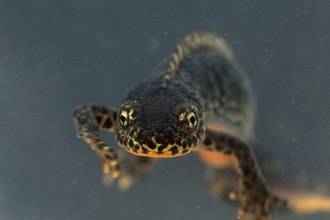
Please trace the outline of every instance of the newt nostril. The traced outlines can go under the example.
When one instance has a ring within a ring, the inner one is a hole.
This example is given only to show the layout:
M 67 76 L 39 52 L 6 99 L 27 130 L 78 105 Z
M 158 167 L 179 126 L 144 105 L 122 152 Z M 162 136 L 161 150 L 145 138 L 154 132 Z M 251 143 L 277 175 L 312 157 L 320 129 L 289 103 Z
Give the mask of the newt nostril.
M 142 142 L 144 138 L 143 135 L 139 135 L 139 137 L 138 137 L 140 142 Z
M 169 136 L 164 136 L 164 141 L 167 142 L 169 141 Z

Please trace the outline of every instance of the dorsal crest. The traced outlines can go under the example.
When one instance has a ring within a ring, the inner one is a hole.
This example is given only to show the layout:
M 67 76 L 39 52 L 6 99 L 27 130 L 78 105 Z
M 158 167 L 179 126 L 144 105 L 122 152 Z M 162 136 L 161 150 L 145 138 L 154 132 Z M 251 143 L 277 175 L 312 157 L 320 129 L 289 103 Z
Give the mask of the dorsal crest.
M 210 33 L 197 32 L 188 35 L 177 45 L 176 49 L 173 53 L 163 78 L 163 88 L 170 84 L 179 69 L 181 63 L 190 55 L 201 50 L 213 50 L 220 53 L 228 59 L 230 60 L 234 59 L 233 53 L 229 47 L 222 38 L 219 37 Z

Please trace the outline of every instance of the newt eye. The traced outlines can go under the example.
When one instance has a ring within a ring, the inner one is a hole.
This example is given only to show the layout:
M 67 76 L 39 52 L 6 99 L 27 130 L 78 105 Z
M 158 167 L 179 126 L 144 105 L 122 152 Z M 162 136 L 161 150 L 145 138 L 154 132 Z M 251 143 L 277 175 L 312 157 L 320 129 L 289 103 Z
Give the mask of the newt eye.
M 121 126 L 126 127 L 128 123 L 128 114 L 126 110 L 121 110 L 119 116 L 119 121 L 121 125 Z
M 197 116 L 196 116 L 195 112 L 190 112 L 188 113 L 186 119 L 187 117 L 189 127 L 193 129 L 196 128 L 196 127 L 198 123 Z

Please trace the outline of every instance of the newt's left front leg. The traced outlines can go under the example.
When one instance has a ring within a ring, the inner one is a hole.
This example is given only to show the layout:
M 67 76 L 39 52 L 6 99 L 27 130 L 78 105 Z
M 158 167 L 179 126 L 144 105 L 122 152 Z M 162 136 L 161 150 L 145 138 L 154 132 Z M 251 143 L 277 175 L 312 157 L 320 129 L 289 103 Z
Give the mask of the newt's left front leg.
M 236 193 L 231 193 L 229 198 L 241 201 L 242 206 L 239 212 L 239 216 L 243 218 L 253 217 L 252 219 L 270 220 L 269 206 L 271 202 L 281 205 L 286 205 L 288 201 L 283 200 L 272 194 L 266 181 L 261 172 L 254 154 L 250 146 L 238 138 L 223 132 L 220 132 L 207 129 L 205 133 L 205 137 L 201 147 L 204 150 L 219 152 L 230 155 L 234 162 L 235 166 L 240 178 L 239 183 L 239 191 Z

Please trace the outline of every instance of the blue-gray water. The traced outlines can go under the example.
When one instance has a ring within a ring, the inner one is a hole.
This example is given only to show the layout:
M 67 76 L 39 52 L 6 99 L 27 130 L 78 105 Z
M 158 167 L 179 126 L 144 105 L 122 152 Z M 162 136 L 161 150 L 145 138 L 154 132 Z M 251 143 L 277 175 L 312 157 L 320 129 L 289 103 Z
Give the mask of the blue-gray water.
M 275 160 L 282 164 L 281 173 L 284 186 L 287 178 L 296 178 L 301 189 L 330 191 L 330 97 L 330 64 L 330 3 L 324 0 L 266 1 L 259 0 L 251 1 L 140 1 L 79 1 L 52 1 L 48 0 L 24 1 L 2 0 L 0 10 L 0 177 L 0 219 L 62 219 L 74 220 L 89 219 L 206 219 L 235 219 L 238 207 L 216 200 L 209 195 L 204 180 L 204 166 L 194 154 L 172 159 L 164 159 L 156 167 L 148 181 L 136 183 L 128 192 L 121 192 L 115 187 L 105 188 L 101 181 L 102 171 L 101 162 L 94 152 L 81 139 L 77 139 L 70 113 L 77 104 L 102 103 L 119 108 L 121 97 L 130 85 L 144 78 L 160 59 L 171 52 L 182 37 L 193 31 L 210 31 L 224 37 L 233 49 L 239 62 L 250 76 L 258 101 L 258 114 L 255 135 L 260 148 Z M 277 213 L 273 219 L 329 219 L 329 213 L 304 216 Z M 118 149 L 112 134 L 104 134 L 108 143 Z

